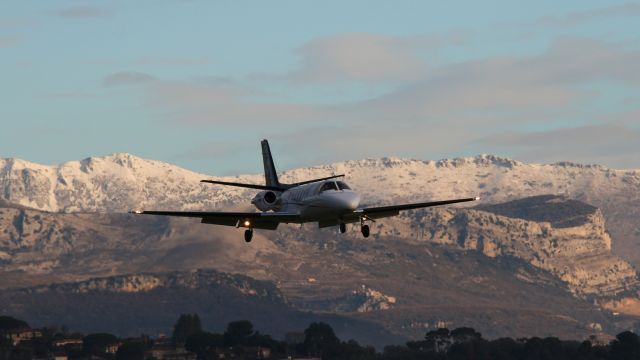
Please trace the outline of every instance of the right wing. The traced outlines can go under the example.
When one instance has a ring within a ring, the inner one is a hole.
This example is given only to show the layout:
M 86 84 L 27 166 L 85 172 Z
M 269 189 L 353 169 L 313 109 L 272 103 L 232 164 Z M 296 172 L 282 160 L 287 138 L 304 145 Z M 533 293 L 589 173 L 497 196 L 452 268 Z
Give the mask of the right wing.
M 427 202 L 407 204 L 386 206 L 361 208 L 354 211 L 353 215 L 364 215 L 371 219 L 375 219 L 394 216 L 398 215 L 400 211 L 437 206 L 472 201 L 476 201 L 480 199 L 478 196 L 473 198 L 467 198 L 448 200 Z
M 183 217 L 200 218 L 202 223 L 251 228 L 275 230 L 280 223 L 297 223 L 302 221 L 300 217 L 297 213 L 259 212 L 205 212 L 171 211 L 150 211 L 136 210 L 129 213 L 144 215 L 157 215 Z

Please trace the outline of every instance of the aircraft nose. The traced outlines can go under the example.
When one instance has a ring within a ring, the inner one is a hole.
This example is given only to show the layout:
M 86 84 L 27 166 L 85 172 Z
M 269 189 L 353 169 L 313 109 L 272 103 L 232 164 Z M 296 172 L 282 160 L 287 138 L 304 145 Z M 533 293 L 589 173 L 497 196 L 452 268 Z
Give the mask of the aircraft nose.
M 360 196 L 356 193 L 350 192 L 346 193 L 341 194 L 341 202 L 343 207 L 350 210 L 356 210 L 359 205 L 360 200 Z

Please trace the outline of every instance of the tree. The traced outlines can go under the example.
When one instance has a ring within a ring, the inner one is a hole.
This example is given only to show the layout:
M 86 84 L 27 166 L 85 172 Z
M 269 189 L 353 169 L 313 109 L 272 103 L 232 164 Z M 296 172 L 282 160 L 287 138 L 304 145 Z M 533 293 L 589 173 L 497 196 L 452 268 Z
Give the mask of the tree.
M 200 319 L 197 314 L 182 314 L 179 318 L 174 326 L 173 330 L 172 339 L 174 345 L 180 344 L 184 344 L 186 340 L 189 336 L 197 333 L 202 332 L 202 328 Z
M 83 343 L 82 347 L 83 349 L 83 353 L 87 355 L 96 354 L 104 354 L 106 347 L 111 344 L 117 341 L 119 339 L 114 335 L 106 333 L 95 333 L 87 335 L 83 339 Z
M 196 354 L 200 355 L 209 350 L 213 348 L 220 347 L 224 346 L 224 336 L 219 334 L 215 334 L 207 332 L 198 332 L 200 333 L 193 334 L 188 337 L 185 344 L 185 349 Z
M 0 331 L 4 331 L 25 328 L 29 328 L 29 326 L 25 321 L 21 320 L 8 316 L 0 316 Z
M 242 320 L 228 323 L 227 329 L 224 335 L 227 345 L 233 346 L 239 344 L 246 345 L 248 341 L 254 334 L 253 325 L 250 321 L 246 320 Z
M 472 328 L 468 327 L 460 327 L 462 328 L 457 328 L 451 331 L 450 335 L 453 339 L 453 341 L 457 343 L 461 343 L 478 340 L 482 338 L 481 334 Z
M 440 329 L 430 331 L 425 335 L 425 339 L 428 349 L 435 352 L 446 352 L 452 344 L 452 340 L 450 332 L 447 328 L 438 328 Z
M 617 335 L 615 340 L 610 343 L 611 349 L 611 355 L 613 359 L 621 360 L 634 359 L 640 359 L 640 338 L 635 334 L 629 331 L 625 331 Z
M 144 360 L 145 350 L 145 344 L 139 341 L 131 341 L 133 342 L 128 342 L 121 345 L 118 349 L 116 355 L 116 359 L 121 360 Z
M 340 343 L 340 341 L 335 334 L 331 326 L 322 322 L 314 322 L 304 331 L 305 335 L 304 345 L 307 353 L 313 356 L 323 356 L 324 353 L 332 347 L 334 347 Z

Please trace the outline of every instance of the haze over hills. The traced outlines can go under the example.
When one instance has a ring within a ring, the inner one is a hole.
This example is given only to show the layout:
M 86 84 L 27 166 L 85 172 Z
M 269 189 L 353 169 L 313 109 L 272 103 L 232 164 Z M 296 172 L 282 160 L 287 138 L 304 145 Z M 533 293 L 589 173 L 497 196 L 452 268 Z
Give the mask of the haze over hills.
M 484 201 L 474 209 L 457 206 L 407 212 L 399 217 L 376 222 L 370 239 L 363 239 L 356 230 L 340 236 L 334 230 L 282 225 L 276 232 L 259 231 L 251 244 L 244 244 L 237 229 L 203 225 L 192 219 L 171 219 L 160 217 L 137 217 L 120 213 L 132 208 L 162 209 L 213 209 L 246 208 L 253 191 L 199 184 L 199 180 L 211 177 L 155 161 L 145 160 L 126 154 L 66 163 L 58 167 L 42 166 L 18 160 L 0 160 L 0 194 L 6 199 L 0 210 L 0 283 L 4 287 L 19 288 L 135 274 L 212 269 L 270 282 L 280 290 L 286 302 L 297 309 L 333 313 L 379 325 L 397 336 L 415 338 L 439 324 L 475 327 L 488 336 L 554 335 L 579 338 L 598 330 L 611 333 L 634 324 L 634 317 L 616 316 L 603 309 L 608 301 L 637 298 L 638 280 L 635 270 L 625 259 L 635 259 L 635 254 L 617 255 L 616 250 L 635 248 L 633 215 L 639 211 L 633 202 L 640 188 L 640 171 L 568 164 L 532 165 L 487 155 L 434 162 L 390 158 L 344 162 L 326 166 L 286 171 L 280 179 L 287 183 L 334 173 L 346 173 L 346 180 L 370 205 L 480 195 Z M 246 175 L 221 179 L 262 184 L 263 175 Z M 151 291 L 145 301 L 166 301 L 168 292 Z M 611 225 L 611 220 L 626 237 L 619 240 Z M 16 290 L 4 290 L 0 297 L 11 298 Z M 114 289 L 124 299 L 129 295 Z M 72 283 L 61 288 L 74 289 Z

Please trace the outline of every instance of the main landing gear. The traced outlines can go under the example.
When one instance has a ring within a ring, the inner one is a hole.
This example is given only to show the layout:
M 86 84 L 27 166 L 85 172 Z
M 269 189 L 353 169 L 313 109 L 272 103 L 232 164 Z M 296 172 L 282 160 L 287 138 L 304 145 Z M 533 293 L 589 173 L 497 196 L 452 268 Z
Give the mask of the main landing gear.
M 363 217 L 360 221 L 361 225 L 361 230 L 362 234 L 365 238 L 369 237 L 370 233 L 370 229 L 369 225 L 365 224 L 365 220 L 374 221 L 371 219 Z M 346 224 L 344 223 L 340 223 L 339 226 L 339 233 L 343 235 L 346 231 Z
M 245 242 L 251 242 L 253 234 L 253 229 L 247 229 L 246 231 L 245 229 L 244 236 Z
M 364 238 L 365 236 L 365 238 L 369 237 L 370 233 L 370 229 L 369 225 L 365 224 L 365 221 L 369 221 L 374 222 L 376 221 L 372 219 L 365 215 L 361 216 L 360 218 L 361 232 Z
M 362 234 L 365 238 L 369 237 L 370 233 L 370 229 L 368 224 L 367 226 L 366 224 L 361 226 L 361 230 Z

